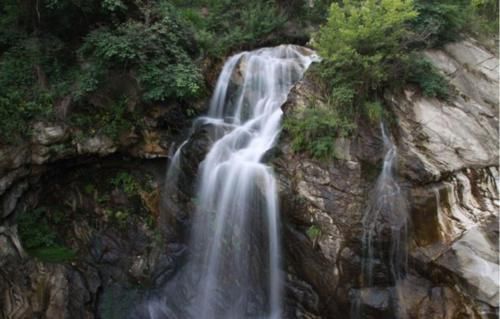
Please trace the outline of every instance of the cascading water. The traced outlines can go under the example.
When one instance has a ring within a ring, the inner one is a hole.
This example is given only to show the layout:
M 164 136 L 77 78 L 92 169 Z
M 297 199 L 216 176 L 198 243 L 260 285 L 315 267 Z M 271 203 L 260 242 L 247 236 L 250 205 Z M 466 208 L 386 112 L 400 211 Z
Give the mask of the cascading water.
M 152 318 L 195 318 L 199 319 L 272 318 L 280 318 L 281 312 L 282 281 L 280 266 L 279 215 L 276 184 L 271 168 L 261 162 L 262 158 L 275 144 L 279 134 L 282 112 L 280 107 L 284 103 L 293 84 L 299 80 L 312 62 L 319 58 L 311 50 L 293 45 L 285 45 L 240 53 L 230 58 L 226 63 L 219 77 L 211 103 L 208 116 L 197 120 L 196 125 L 209 124 L 220 128 L 216 141 L 200 165 L 198 173 L 197 207 L 193 219 L 190 247 L 191 254 L 187 263 L 159 294 L 147 302 L 140 315 Z M 174 156 L 167 176 L 172 179 L 166 183 L 175 182 L 182 158 L 179 149 Z
M 381 130 L 385 152 L 382 170 L 376 182 L 375 188 L 369 201 L 369 205 L 362 220 L 363 228 L 361 274 L 361 289 L 354 294 L 351 314 L 351 318 L 362 318 L 364 299 L 369 299 L 372 292 L 370 289 L 375 286 L 380 287 L 389 287 L 392 310 L 392 315 L 396 318 L 406 318 L 403 300 L 400 297 L 400 289 L 407 272 L 407 240 L 409 219 L 407 202 L 395 175 L 395 169 L 394 165 L 397 158 L 397 149 L 386 131 L 385 125 L 381 124 Z M 374 277 L 377 272 L 377 278 Z

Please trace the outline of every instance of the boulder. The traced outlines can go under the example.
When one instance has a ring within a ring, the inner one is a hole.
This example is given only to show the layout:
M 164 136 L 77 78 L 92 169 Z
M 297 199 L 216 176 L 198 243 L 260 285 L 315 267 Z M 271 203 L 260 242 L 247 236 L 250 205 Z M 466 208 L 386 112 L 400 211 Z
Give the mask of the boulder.
M 32 143 L 36 144 L 45 145 L 49 145 L 59 143 L 63 141 L 68 136 L 67 128 L 62 125 L 47 125 L 43 122 L 39 122 L 33 125 L 33 134 Z

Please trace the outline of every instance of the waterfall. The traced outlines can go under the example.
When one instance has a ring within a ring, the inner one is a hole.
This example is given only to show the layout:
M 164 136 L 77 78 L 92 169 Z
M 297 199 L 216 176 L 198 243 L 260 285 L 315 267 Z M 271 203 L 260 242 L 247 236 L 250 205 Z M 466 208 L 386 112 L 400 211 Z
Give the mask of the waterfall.
M 385 153 L 381 172 L 377 180 L 362 221 L 363 228 L 362 243 L 361 282 L 361 289 L 354 294 L 351 313 L 351 318 L 362 318 L 363 303 L 370 298 L 371 288 L 376 287 L 389 287 L 390 303 L 392 307 L 392 315 L 398 318 L 405 318 L 404 302 L 400 297 L 400 292 L 407 269 L 407 242 L 409 215 L 406 198 L 402 191 L 395 174 L 395 162 L 397 158 L 397 149 L 386 130 L 385 126 L 381 124 L 381 132 Z M 377 273 L 377 278 L 373 277 Z
M 198 173 L 196 204 L 191 231 L 190 256 L 180 272 L 154 297 L 147 301 L 141 315 L 147 318 L 195 318 L 199 319 L 280 318 L 282 313 L 283 280 L 280 262 L 281 258 L 279 234 L 279 212 L 276 182 L 271 168 L 262 162 L 262 158 L 276 143 L 281 127 L 282 105 L 286 100 L 290 89 L 303 75 L 311 63 L 318 59 L 312 50 L 292 45 L 283 45 L 234 55 L 226 62 L 218 79 L 210 105 L 208 116 L 199 118 L 194 125 L 210 124 L 219 128 L 216 140 L 200 165 Z M 167 176 L 172 179 L 167 184 L 176 183 L 182 158 L 180 147 L 174 156 Z

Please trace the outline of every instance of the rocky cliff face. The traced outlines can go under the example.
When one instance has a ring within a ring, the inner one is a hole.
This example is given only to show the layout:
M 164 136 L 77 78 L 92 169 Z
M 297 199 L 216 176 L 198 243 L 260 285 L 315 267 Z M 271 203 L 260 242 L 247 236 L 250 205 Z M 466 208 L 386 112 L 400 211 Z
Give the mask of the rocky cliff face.
M 456 95 L 447 102 L 424 97 L 416 89 L 408 88 L 400 95 L 386 97 L 395 118 L 390 128 L 399 152 L 397 170 L 400 184 L 406 192 L 411 218 L 408 249 L 409 269 L 405 280 L 398 284 L 398 293 L 404 297 L 403 309 L 409 318 L 498 318 L 499 265 L 498 256 L 498 210 L 499 206 L 498 185 L 498 58 L 484 49 L 471 39 L 459 43 L 451 44 L 440 50 L 426 52 L 427 56 L 450 80 L 456 90 Z M 354 294 L 360 294 L 363 307 L 362 318 L 391 318 L 391 296 L 397 287 L 389 278 L 383 262 L 375 260 L 373 285 L 367 286 L 360 282 L 362 258 L 363 215 L 367 209 L 376 178 L 381 170 L 381 161 L 384 151 L 378 126 L 358 122 L 359 131 L 355 137 L 336 140 L 337 159 L 328 163 L 322 163 L 292 152 L 285 135 L 279 147 L 282 154 L 273 162 L 281 183 L 282 213 L 286 219 L 284 235 L 289 271 L 311 285 L 318 294 L 320 302 L 311 310 L 327 318 L 344 317 L 351 312 Z M 309 104 L 308 100 L 317 95 L 313 84 L 307 78 L 296 86 L 285 106 L 285 116 Z
M 96 318 L 98 313 L 111 318 L 123 318 L 143 289 L 168 277 L 172 270 L 174 256 L 182 255 L 182 246 L 166 245 L 157 226 L 168 148 L 173 136 L 168 131 L 177 124 L 172 124 L 166 107 L 152 107 L 143 119 L 145 123 L 142 130 L 125 132 L 116 141 L 101 135 L 94 135 L 61 123 L 36 123 L 32 140 L 16 145 L 0 147 L 0 259 L 0 318 Z M 22 227 L 33 240 L 53 247 L 43 251 L 30 249 L 30 243 L 21 239 Z M 22 218 L 29 221 L 23 226 Z
M 73 128 L 57 124 L 37 123 L 32 140 L 24 144 L 0 148 L 0 297 L 0 318 L 97 318 L 98 314 L 112 318 L 123 318 L 129 306 L 139 299 L 144 289 L 169 279 L 186 252 L 182 230 L 188 226 L 192 204 L 190 200 L 198 165 L 212 142 L 213 127 L 201 127 L 183 150 L 181 187 L 183 198 L 177 198 L 178 207 L 170 207 L 161 215 L 159 211 L 165 169 L 164 164 L 136 159 L 164 157 L 173 138 L 166 131 L 177 123 L 164 124 L 170 116 L 163 108 L 154 108 L 146 118 L 146 130 L 138 134 L 124 134 L 117 142 L 101 136 L 84 138 Z M 498 240 L 499 179 L 498 162 L 498 58 L 470 39 L 425 54 L 450 80 L 457 92 L 449 101 L 426 98 L 415 88 L 408 88 L 399 95 L 385 97 L 394 117 L 388 128 L 398 149 L 397 178 L 408 202 L 410 218 L 408 245 L 408 272 L 403 281 L 397 284 L 397 294 L 404 296 L 404 310 L 411 319 L 498 318 L 499 261 Z M 363 308 L 362 318 L 393 318 L 391 298 L 396 292 L 396 283 L 390 279 L 384 260 L 374 258 L 374 284 L 368 285 L 361 281 L 363 217 L 369 205 L 375 182 L 381 171 L 384 151 L 379 124 L 359 123 L 356 136 L 336 140 L 336 159 L 329 162 L 319 162 L 303 154 L 294 154 L 284 133 L 275 153 L 269 155 L 280 185 L 283 243 L 286 254 L 286 316 L 292 318 L 347 318 L 352 310 L 354 296 L 359 296 Z M 77 252 L 77 258 L 63 263 L 41 261 L 27 253 L 19 236 L 18 219 L 23 210 L 45 206 L 55 228 L 66 245 Z M 311 98 L 318 102 L 315 84 L 307 77 L 293 89 L 284 108 L 285 117 L 308 105 Z M 107 182 L 121 170 L 134 173 L 141 186 L 134 197 Z M 158 235 L 159 230 L 151 225 L 160 220 L 165 241 Z M 66 213 L 62 222 L 54 219 L 61 208 Z M 123 211 L 127 207 L 135 207 L 129 212 Z

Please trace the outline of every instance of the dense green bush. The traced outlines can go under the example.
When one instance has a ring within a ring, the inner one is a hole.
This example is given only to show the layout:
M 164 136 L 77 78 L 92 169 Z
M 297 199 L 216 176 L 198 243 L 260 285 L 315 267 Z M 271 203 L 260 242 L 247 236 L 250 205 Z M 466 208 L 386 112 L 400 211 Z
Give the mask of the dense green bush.
M 60 50 L 60 42 L 53 38 L 29 38 L 21 37 L 1 54 L 0 63 L 0 144 L 15 142 L 30 134 L 30 123 L 34 120 L 44 119 L 51 116 L 54 94 L 47 80 L 47 76 L 56 76 L 58 71 L 58 64 L 51 56 Z
M 154 9 L 145 8 L 148 22 L 131 19 L 115 27 L 102 27 L 91 32 L 86 38 L 80 50 L 84 59 L 99 69 L 131 69 L 137 72 L 138 79 L 143 91 L 143 98 L 147 101 L 155 101 L 171 99 L 183 99 L 195 97 L 200 93 L 202 82 L 201 73 L 190 57 L 190 51 L 194 45 L 190 29 L 177 14 L 175 8 L 165 1 L 161 1 Z
M 451 41 L 459 39 L 462 33 L 471 33 L 478 38 L 498 37 L 498 26 L 499 9 L 497 0 L 442 0 L 437 2 L 430 0 L 415 0 L 415 7 L 419 14 L 417 18 L 412 21 L 411 26 L 414 33 L 412 40 L 418 47 L 430 47 L 439 46 Z
M 373 92 L 385 86 L 394 74 L 393 69 L 398 63 L 404 47 L 404 39 L 409 35 L 405 23 L 417 16 L 412 0 L 391 0 L 379 1 L 375 0 L 353 1 L 348 0 L 343 2 L 342 6 L 337 3 L 333 3 L 330 8 L 329 17 L 327 22 L 314 37 L 313 43 L 324 60 L 321 74 L 323 78 L 331 84 L 332 91 L 337 88 L 342 88 L 342 91 L 354 91 L 353 101 L 345 101 L 347 106 L 361 103 Z
M 57 235 L 49 226 L 45 217 L 46 211 L 42 208 L 24 212 L 19 215 L 17 221 L 19 234 L 24 246 L 27 250 L 43 247 L 48 247 L 56 245 L 56 241 Z
M 384 92 L 398 90 L 406 83 L 418 84 L 424 95 L 447 99 L 450 93 L 450 88 L 445 78 L 426 60 L 420 54 L 412 53 L 416 48 L 429 46 L 440 41 L 451 40 L 451 34 L 456 35 L 463 23 L 459 3 L 434 2 L 423 0 L 416 0 L 415 7 L 412 0 L 364 0 L 358 1 L 347 0 L 331 4 L 327 21 L 313 37 L 313 44 L 323 58 L 320 66 L 311 69 L 319 76 L 329 109 L 314 109 L 304 112 L 297 117 L 287 120 L 285 126 L 292 136 L 292 145 L 296 151 L 306 151 L 319 158 L 334 156 L 333 142 L 336 137 L 347 134 L 352 130 L 352 125 L 362 117 L 371 122 L 378 123 L 387 117 L 383 102 Z
M 446 99 L 450 96 L 451 88 L 449 83 L 429 61 L 414 53 L 410 58 L 408 65 L 408 73 L 406 78 L 406 82 L 416 84 L 422 89 L 422 93 L 427 96 L 440 98 L 441 99 Z
M 52 99 L 50 95 L 42 93 L 32 99 L 28 100 L 20 95 L 16 95 L 15 90 L 12 94 L 0 95 L 0 145 L 5 144 L 18 142 L 24 138 L 28 137 L 31 133 L 30 123 L 35 120 L 50 118 L 52 114 Z
M 56 246 L 52 247 L 44 247 L 33 250 L 29 252 L 32 256 L 44 262 L 53 263 L 61 263 L 68 262 L 76 258 L 77 255 L 76 252 L 67 247 L 63 246 Z
M 379 101 L 368 101 L 364 103 L 363 107 L 364 113 L 369 120 L 373 123 L 378 123 L 382 121 L 384 116 L 384 109 L 383 104 Z
M 0 144 L 11 143 L 28 135 L 33 120 L 50 119 L 55 104 L 69 95 L 78 113 L 75 119 L 71 116 L 73 121 L 92 123 L 91 127 L 114 136 L 131 122 L 129 113 L 114 107 L 121 102 L 117 100 L 101 109 L 95 109 L 90 97 L 116 74 L 129 74 L 137 79 L 142 92 L 141 99 L 147 102 L 163 101 L 171 99 L 186 100 L 198 97 L 202 91 L 203 84 L 201 72 L 192 58 L 198 55 L 191 26 L 178 15 L 176 9 L 166 0 L 158 1 L 153 4 L 121 0 L 90 0 L 85 2 L 57 0 L 21 3 L 13 0 L 0 3 L 0 125 Z
M 295 151 L 305 151 L 317 158 L 325 158 L 335 156 L 334 143 L 336 137 L 350 135 L 359 116 L 365 116 L 371 121 L 381 121 L 384 111 L 378 97 L 398 76 L 404 72 L 405 42 L 410 33 L 406 24 L 417 15 L 411 0 L 371 0 L 355 1 L 345 0 L 342 4 L 336 3 L 331 4 L 328 20 L 313 37 L 313 44 L 323 58 L 320 67 L 313 68 L 313 72 L 319 75 L 324 87 L 324 93 L 328 102 L 325 108 L 310 108 L 285 122 L 285 126 L 292 138 L 292 145 Z
M 468 0 L 443 0 L 438 2 L 430 0 L 415 0 L 415 7 L 419 14 L 412 22 L 411 26 L 416 35 L 412 40 L 421 47 L 430 47 L 438 45 L 457 39 L 462 31 L 467 17 L 464 9 Z
M 267 35 L 268 35 L 282 26 L 286 20 L 286 17 L 282 15 L 273 1 L 265 0 L 248 1 L 244 0 L 211 0 L 183 1 L 177 0 L 177 5 L 181 7 L 181 11 L 185 19 L 191 23 L 196 33 L 196 39 L 202 49 L 204 54 L 214 57 L 223 57 L 233 50 L 245 48 L 247 46 L 256 44 Z
M 279 42 L 285 28 L 307 35 L 317 24 L 326 23 L 315 35 L 312 43 L 324 58 L 318 72 L 322 77 L 330 107 L 351 123 L 364 114 L 374 122 L 384 114 L 380 101 L 384 91 L 396 89 L 409 82 L 420 86 L 424 94 L 443 98 L 447 96 L 445 82 L 427 62 L 408 57 L 412 50 L 437 46 L 458 38 L 462 32 L 471 33 L 476 37 L 489 39 L 498 34 L 498 2 L 494 0 L 343 0 L 314 0 L 312 7 L 309 0 L 170 0 L 146 1 L 124 0 L 51 0 L 29 1 L 5 0 L 0 2 L 0 144 L 11 143 L 29 135 L 32 121 L 53 118 L 53 107 L 64 98 L 70 97 L 76 113 L 70 116 L 70 120 L 94 133 L 102 133 L 116 138 L 120 132 L 135 126 L 135 116 L 122 107 L 121 96 L 113 96 L 107 105 L 95 106 L 92 101 L 115 75 L 124 74 L 136 80 L 140 87 L 139 100 L 147 104 L 175 99 L 187 104 L 205 93 L 201 66 L 212 65 L 205 58 L 218 61 L 234 51 Z
M 466 20 L 466 27 L 474 36 L 479 38 L 479 40 L 490 40 L 493 38 L 498 41 L 499 33 L 499 0 L 471 0 L 467 10 L 468 16 Z M 498 50 L 498 42 L 495 42 L 493 50 Z

